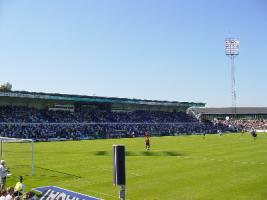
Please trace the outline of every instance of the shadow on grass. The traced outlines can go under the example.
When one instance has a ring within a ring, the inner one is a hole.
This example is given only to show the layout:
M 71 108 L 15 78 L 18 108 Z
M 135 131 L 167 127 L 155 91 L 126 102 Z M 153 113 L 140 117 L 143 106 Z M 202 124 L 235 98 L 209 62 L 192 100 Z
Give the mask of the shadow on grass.
M 185 154 L 180 152 L 170 151 L 154 152 L 150 151 L 152 152 L 148 151 L 146 151 L 142 152 L 142 155 L 145 156 L 185 156 Z
M 50 177 L 59 177 L 63 175 L 66 176 L 77 178 L 81 178 L 82 177 L 74 174 L 73 174 L 62 171 L 59 171 L 54 169 L 46 168 L 38 166 L 35 166 L 35 168 L 43 170 L 45 170 L 46 174 L 47 175 L 39 175 L 42 176 L 49 176 L 49 174 L 48 172 L 54 173 L 50 175 Z
M 158 152 L 152 151 L 144 151 L 140 152 L 136 151 L 126 151 L 125 154 L 127 156 L 185 156 L 186 154 L 181 152 L 171 151 L 156 151 Z M 111 152 L 105 151 L 98 151 L 94 153 L 94 155 L 101 156 L 110 156 L 112 155 Z
M 139 156 L 138 153 L 139 152 L 126 151 L 125 154 L 127 156 Z
M 95 155 L 101 156 L 108 155 L 108 152 L 106 151 L 98 151 L 94 153 L 96 154 Z
M 180 152 L 170 151 L 161 152 L 167 156 L 184 156 L 187 154 Z

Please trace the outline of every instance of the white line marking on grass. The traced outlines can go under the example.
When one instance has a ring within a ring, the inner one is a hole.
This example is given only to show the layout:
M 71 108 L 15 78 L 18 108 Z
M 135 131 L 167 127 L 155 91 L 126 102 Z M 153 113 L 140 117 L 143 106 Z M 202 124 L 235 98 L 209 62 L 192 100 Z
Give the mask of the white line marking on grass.
M 139 177 L 144 176 L 136 173 L 128 173 L 137 177 Z
M 142 174 L 135 172 L 140 170 L 133 169 L 129 169 L 128 172 L 128 173 L 137 177 L 139 177 L 144 176 Z

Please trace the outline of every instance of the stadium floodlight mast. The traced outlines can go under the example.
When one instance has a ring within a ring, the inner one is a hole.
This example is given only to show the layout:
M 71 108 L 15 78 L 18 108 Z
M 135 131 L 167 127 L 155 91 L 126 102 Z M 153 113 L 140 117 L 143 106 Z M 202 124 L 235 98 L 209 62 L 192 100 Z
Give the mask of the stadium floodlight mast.
M 225 41 L 225 54 L 230 57 L 231 61 L 231 90 L 232 108 L 232 114 L 236 115 L 236 94 L 235 77 L 235 63 L 234 61 L 235 57 L 239 55 L 239 43 L 240 43 L 238 39 L 232 38 L 226 38 Z

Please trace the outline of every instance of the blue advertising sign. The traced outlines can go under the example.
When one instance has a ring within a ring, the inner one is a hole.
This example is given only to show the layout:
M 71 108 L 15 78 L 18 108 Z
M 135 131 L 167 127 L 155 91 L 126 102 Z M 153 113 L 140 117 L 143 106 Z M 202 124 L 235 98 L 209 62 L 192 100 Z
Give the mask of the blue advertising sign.
M 54 186 L 46 186 L 44 187 L 39 187 L 32 190 L 34 190 L 42 193 L 42 197 L 41 195 L 40 200 L 100 200 L 102 199 L 83 194 L 68 190 Z

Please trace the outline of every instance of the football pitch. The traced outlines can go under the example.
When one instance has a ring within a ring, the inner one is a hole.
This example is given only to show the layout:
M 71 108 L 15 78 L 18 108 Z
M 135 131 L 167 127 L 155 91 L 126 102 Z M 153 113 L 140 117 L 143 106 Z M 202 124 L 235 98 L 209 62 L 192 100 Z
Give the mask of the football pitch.
M 151 150 L 145 151 L 144 138 L 140 138 L 76 141 L 35 143 L 35 175 L 30 175 L 29 152 L 23 151 L 13 153 L 19 144 L 6 144 L 4 152 L 4 158 L 11 171 L 12 176 L 8 177 L 7 186 L 14 185 L 18 175 L 23 175 L 27 191 L 34 187 L 47 186 L 56 186 L 108 200 L 118 199 L 119 186 L 113 186 L 112 148 L 112 144 L 124 144 L 126 148 L 126 199 L 131 200 L 215 200 L 262 200 L 267 199 L 267 134 L 259 134 L 255 141 L 247 132 L 243 135 L 234 133 L 222 135 L 206 135 L 204 139 L 203 135 L 160 137 L 151 137 Z

